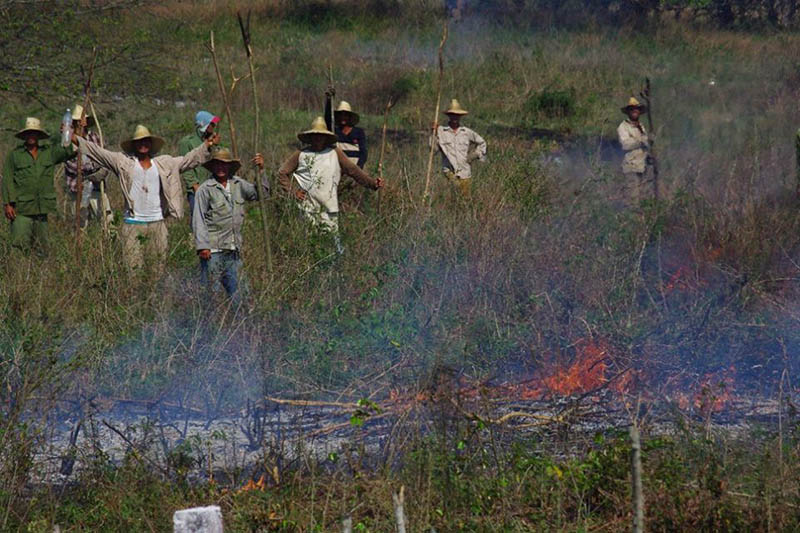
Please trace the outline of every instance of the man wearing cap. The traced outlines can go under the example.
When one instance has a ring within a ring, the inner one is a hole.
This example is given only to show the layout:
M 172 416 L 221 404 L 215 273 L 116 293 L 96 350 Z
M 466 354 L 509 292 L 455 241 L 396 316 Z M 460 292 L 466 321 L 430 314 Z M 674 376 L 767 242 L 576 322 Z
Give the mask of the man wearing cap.
M 201 145 L 205 140 L 213 135 L 220 118 L 207 111 L 198 111 L 195 116 L 195 131 L 181 139 L 178 144 L 178 149 L 179 155 L 184 156 L 194 149 Z M 197 167 L 182 174 L 183 180 L 186 190 L 189 207 L 189 215 L 191 218 L 194 208 L 195 194 L 200 184 L 206 181 L 210 176 L 209 172 L 202 167 Z
M 625 179 L 624 187 L 627 191 L 626 195 L 636 207 L 640 202 L 647 197 L 647 168 L 649 161 L 649 152 L 651 140 L 639 119 L 641 115 L 647 112 L 646 106 L 642 105 L 636 98 L 631 97 L 627 105 L 620 110 L 627 115 L 627 119 L 622 122 L 617 129 L 619 140 L 622 148 L 625 153 L 622 164 L 622 171 Z
M 23 142 L 9 153 L 5 163 L 2 184 L 5 217 L 11 222 L 11 243 L 16 247 L 26 249 L 35 243 L 40 250 L 47 245 L 47 215 L 56 212 L 56 195 L 54 183 L 54 174 L 55 166 L 66 161 L 75 155 L 72 145 L 64 147 L 59 144 L 40 142 L 50 137 L 38 118 L 28 117 L 16 135 Z
M 85 229 L 91 211 L 92 217 L 99 220 L 101 216 L 106 216 L 109 221 L 114 218 L 106 195 L 101 196 L 100 182 L 104 180 L 106 172 L 99 164 L 87 157 L 81 160 L 84 180 L 80 207 L 81 227 Z M 78 188 L 77 179 L 78 170 L 77 157 L 64 162 L 64 171 L 66 184 L 67 202 L 67 214 L 74 216 Z M 93 117 L 87 113 L 86 118 L 87 125 L 84 129 L 84 137 L 101 146 L 100 137 L 91 129 L 95 122 Z M 83 105 L 76 104 L 72 110 L 73 131 L 77 131 L 83 111 Z
M 295 151 L 283 164 L 278 171 L 278 179 L 283 189 L 294 195 L 303 214 L 317 227 L 334 236 L 338 254 L 343 252 L 338 233 L 338 218 L 339 208 L 337 188 L 341 174 L 347 174 L 364 187 L 375 190 L 381 188 L 383 184 L 381 179 L 373 179 L 348 158 L 342 150 L 336 146 L 336 135 L 327 128 L 323 117 L 317 117 L 312 123 L 311 129 L 298 134 L 298 138 L 305 146 L 300 150 Z
M 201 279 L 205 285 L 212 281 L 215 289 L 220 283 L 231 298 L 237 298 L 237 289 L 245 284 L 241 272 L 242 226 L 245 218 L 244 205 L 246 201 L 258 200 L 256 186 L 235 175 L 242 165 L 239 160 L 234 158 L 228 149 L 221 148 L 214 153 L 209 161 L 203 164 L 212 177 L 201 184 L 197 189 L 192 220 L 192 225 L 197 252 L 200 259 Z M 257 153 L 252 162 L 258 166 L 262 183 L 266 183 L 263 155 Z
M 471 162 L 475 160 L 486 161 L 487 143 L 481 136 L 472 130 L 460 124 L 461 118 L 469 113 L 454 98 L 445 114 L 448 116 L 448 126 L 437 126 L 437 139 L 438 147 L 442 155 L 442 164 L 445 177 L 456 185 L 464 197 L 469 197 L 471 186 Z
M 137 125 L 132 137 L 120 143 L 123 153 L 109 151 L 90 141 L 74 135 L 73 140 L 87 156 L 115 174 L 119 179 L 125 205 L 124 220 L 120 232 L 126 264 L 131 268 L 142 267 L 146 251 L 155 254 L 157 260 L 156 267 L 159 271 L 165 262 L 168 245 L 165 218 L 181 218 L 183 214 L 183 198 L 180 174 L 196 167 L 208 160 L 211 147 L 219 141 L 219 135 L 215 134 L 185 156 L 177 157 L 166 155 L 157 155 L 164 143 L 163 139 L 154 135 L 143 125 Z

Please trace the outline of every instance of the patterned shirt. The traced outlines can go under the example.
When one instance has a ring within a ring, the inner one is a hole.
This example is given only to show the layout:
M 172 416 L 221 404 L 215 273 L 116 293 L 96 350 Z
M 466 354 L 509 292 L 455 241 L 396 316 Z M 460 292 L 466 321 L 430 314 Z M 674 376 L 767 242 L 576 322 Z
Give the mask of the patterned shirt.
M 73 193 L 77 193 L 77 178 L 78 168 L 77 157 L 64 162 L 64 171 L 67 189 Z M 93 181 L 100 181 L 102 173 L 98 174 L 102 167 L 84 154 L 82 157 L 83 179 L 90 179 Z M 100 141 L 98 135 L 91 131 L 87 133 L 87 139 L 99 145 Z M 99 179 L 92 179 L 94 177 Z

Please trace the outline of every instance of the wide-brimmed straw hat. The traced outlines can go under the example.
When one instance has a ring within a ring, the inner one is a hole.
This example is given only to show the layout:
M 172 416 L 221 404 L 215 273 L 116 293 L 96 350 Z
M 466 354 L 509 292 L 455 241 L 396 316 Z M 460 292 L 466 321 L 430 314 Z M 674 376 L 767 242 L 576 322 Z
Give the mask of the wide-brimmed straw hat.
M 335 134 L 328 130 L 324 119 L 320 115 L 313 120 L 310 129 L 302 132 L 298 134 L 298 138 L 302 143 L 311 144 L 311 140 L 314 135 L 321 135 L 326 136 L 329 143 L 332 144 L 336 142 L 337 138 Z
M 15 136 L 20 139 L 24 140 L 27 132 L 34 131 L 38 133 L 40 138 L 46 138 L 50 137 L 49 133 L 41 127 L 41 122 L 38 118 L 32 117 L 26 117 L 24 121 L 21 129 L 17 132 Z
M 203 163 L 203 166 L 210 171 L 213 171 L 212 163 L 215 161 L 226 163 L 230 166 L 229 174 L 233 175 L 241 168 L 241 163 L 239 159 L 234 158 L 230 150 L 226 148 L 219 148 L 212 153 L 211 157 L 207 162 Z
M 634 97 L 630 97 L 627 106 L 621 108 L 621 111 L 626 114 L 628 113 L 630 109 L 639 109 L 642 114 L 647 113 L 647 106 L 641 103 Z
M 72 111 L 72 121 L 80 121 L 82 115 L 84 111 L 84 107 L 80 104 L 76 104 Z M 85 116 L 87 123 L 87 127 L 91 127 L 95 122 L 94 117 L 87 111 Z
M 457 99 L 452 99 L 449 108 L 443 114 L 467 115 L 468 111 L 463 108 Z
M 338 122 L 339 117 L 343 114 L 349 114 L 350 118 L 350 125 L 355 126 L 359 122 L 360 118 L 358 114 L 352 111 L 351 105 L 346 101 L 341 101 L 338 107 L 334 110 L 334 114 L 335 118 Z
M 134 142 L 143 139 L 150 138 L 152 144 L 151 149 L 151 153 L 158 153 L 163 146 L 165 141 L 160 137 L 151 134 L 148 128 L 140 124 L 136 126 L 134 133 L 130 139 L 124 140 L 119 144 L 124 152 L 130 153 L 134 153 Z

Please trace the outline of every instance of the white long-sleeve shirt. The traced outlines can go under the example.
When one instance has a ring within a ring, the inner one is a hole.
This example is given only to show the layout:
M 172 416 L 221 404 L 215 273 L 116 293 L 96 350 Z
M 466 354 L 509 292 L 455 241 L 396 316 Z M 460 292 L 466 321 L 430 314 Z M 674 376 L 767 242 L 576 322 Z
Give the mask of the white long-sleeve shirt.
M 620 143 L 625 154 L 622 164 L 622 168 L 623 172 L 643 173 L 646 169 L 646 162 L 649 149 L 649 142 L 646 130 L 640 122 L 637 126 L 629 120 L 625 120 L 619 126 L 617 130 Z
M 470 147 L 475 145 L 473 158 L 482 161 L 486 161 L 487 146 L 486 141 L 478 134 L 465 126 L 461 126 L 455 131 L 448 126 L 439 126 L 437 134 L 439 148 L 442 154 L 442 163 L 443 167 L 453 172 L 458 179 L 467 179 L 471 177 L 470 157 Z

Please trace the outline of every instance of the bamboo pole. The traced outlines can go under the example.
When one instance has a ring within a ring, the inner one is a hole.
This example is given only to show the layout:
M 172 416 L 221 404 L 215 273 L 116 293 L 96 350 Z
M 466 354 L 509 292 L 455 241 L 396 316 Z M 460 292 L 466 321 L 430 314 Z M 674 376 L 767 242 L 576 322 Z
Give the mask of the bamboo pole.
M 344 518 L 342 522 L 342 529 L 343 533 L 352 533 L 352 518 L 348 516 L 348 517 Z
M 207 47 L 211 54 L 220 92 L 228 121 L 229 129 L 231 140 L 231 146 L 234 158 L 238 158 L 238 149 L 236 139 L 235 127 L 231 110 L 229 98 L 229 94 L 226 90 L 217 60 L 213 29 L 210 33 L 210 42 Z M 238 79 L 234 77 L 234 82 L 232 86 L 231 93 Z
M 254 112 L 253 153 L 258 153 L 260 127 L 258 97 L 257 85 L 255 75 L 254 61 L 250 35 L 250 18 L 251 12 L 248 10 L 246 25 L 243 20 L 240 13 L 237 11 L 237 17 L 240 27 L 249 67 L 249 74 L 251 82 L 253 100 Z M 266 203 L 259 178 L 260 178 L 259 172 L 256 172 L 255 185 L 259 204 L 266 256 L 267 268 L 268 272 L 272 272 L 273 268 L 271 244 L 268 222 Z
M 387 127 L 389 113 L 395 101 L 390 97 L 385 108 L 383 121 L 381 143 L 380 153 L 378 167 L 378 175 L 381 180 L 384 178 L 383 167 L 385 151 Z M 380 215 L 382 202 L 382 190 L 378 189 L 378 212 Z
M 81 206 L 83 190 L 83 176 L 82 153 L 79 145 L 77 152 L 76 160 L 77 168 L 77 183 L 75 212 L 76 250 L 75 248 L 76 258 L 79 260 L 81 246 Z M 84 132 L 84 123 L 86 116 L 86 111 L 89 105 L 90 99 L 90 93 L 96 60 L 97 54 L 97 47 L 95 46 L 92 52 L 92 58 L 87 77 L 84 89 L 84 98 L 83 107 L 76 135 L 82 136 Z
M 631 455 L 632 465 L 632 488 L 633 510 L 634 517 L 633 522 L 633 533 L 642 533 L 644 529 L 644 501 L 642 483 L 641 444 L 639 430 L 635 422 L 630 428 L 631 445 L 632 451 Z
M 440 110 L 440 103 L 442 91 L 442 86 L 444 70 L 444 64 L 443 51 L 448 35 L 448 27 L 446 19 L 443 25 L 443 32 L 438 51 L 439 72 L 437 84 L 437 92 L 435 110 L 427 167 L 423 200 L 430 205 L 430 181 L 432 170 L 434 154 L 437 147 L 437 139 L 438 121 Z

